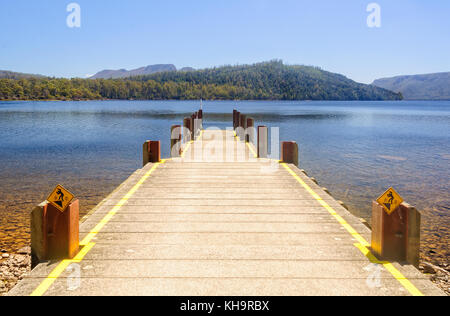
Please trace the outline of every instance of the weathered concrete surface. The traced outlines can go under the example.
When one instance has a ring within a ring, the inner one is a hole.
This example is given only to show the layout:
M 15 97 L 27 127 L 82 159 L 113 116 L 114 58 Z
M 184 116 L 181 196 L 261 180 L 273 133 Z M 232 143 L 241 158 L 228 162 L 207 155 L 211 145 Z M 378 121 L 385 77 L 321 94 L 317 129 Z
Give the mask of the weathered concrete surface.
M 203 132 L 201 139 L 190 145 L 183 157 L 168 161 L 158 167 L 96 235 L 92 241 L 96 244 L 78 264 L 81 272 L 79 288 L 69 289 L 68 282 L 73 276 L 70 271 L 63 271 L 44 295 L 303 295 L 411 295 L 383 266 L 373 264 L 354 244 L 358 242 L 285 168 L 270 160 L 254 158 L 252 150 L 244 143 L 237 140 L 231 132 Z M 81 238 L 91 231 L 153 166 L 151 163 L 133 175 L 86 218 L 80 228 Z M 370 242 L 370 230 L 293 165 L 289 165 L 292 170 L 366 240 Z M 39 264 L 9 295 L 30 295 L 59 263 Z M 441 291 L 414 267 L 393 264 L 417 289 L 426 295 L 443 295 Z M 378 271 L 377 282 L 373 282 L 373 273 Z

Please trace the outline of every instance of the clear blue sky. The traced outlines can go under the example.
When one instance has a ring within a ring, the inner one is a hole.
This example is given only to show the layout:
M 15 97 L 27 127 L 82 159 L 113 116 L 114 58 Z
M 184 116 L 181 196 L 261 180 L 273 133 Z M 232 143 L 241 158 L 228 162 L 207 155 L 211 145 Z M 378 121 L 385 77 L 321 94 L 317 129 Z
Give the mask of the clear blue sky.
M 450 71 L 450 1 L 446 0 L 340 0 L 164 0 L 43 0 L 39 1 L 21 0 L 0 0 L 0 69 L 65 77 L 83 77 L 103 69 L 135 68 L 155 63 L 172 63 L 179 67 L 189 66 L 201 68 L 227 64 L 244 64 L 281 58 L 285 63 L 321 66 L 325 70 L 341 73 L 357 81 L 369 83 L 375 78 L 397 75 Z M 81 5 L 81 29 L 69 29 L 66 24 L 66 5 L 75 1 Z M 380 3 L 382 24 L 381 28 L 368 28 L 366 6 L 372 2 Z

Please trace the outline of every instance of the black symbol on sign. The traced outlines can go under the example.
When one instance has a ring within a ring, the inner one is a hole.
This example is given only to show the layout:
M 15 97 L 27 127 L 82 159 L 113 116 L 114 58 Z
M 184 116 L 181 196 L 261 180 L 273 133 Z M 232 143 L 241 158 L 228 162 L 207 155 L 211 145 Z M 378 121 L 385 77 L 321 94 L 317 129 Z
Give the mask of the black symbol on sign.
M 58 199 L 54 202 L 61 207 L 63 207 L 64 198 L 64 194 L 61 189 L 58 189 L 56 193 L 58 195 Z
M 389 192 L 387 196 L 389 199 L 388 198 L 388 203 L 384 203 L 384 204 L 388 209 L 389 211 L 391 208 L 391 206 L 394 202 L 394 197 L 392 192 Z

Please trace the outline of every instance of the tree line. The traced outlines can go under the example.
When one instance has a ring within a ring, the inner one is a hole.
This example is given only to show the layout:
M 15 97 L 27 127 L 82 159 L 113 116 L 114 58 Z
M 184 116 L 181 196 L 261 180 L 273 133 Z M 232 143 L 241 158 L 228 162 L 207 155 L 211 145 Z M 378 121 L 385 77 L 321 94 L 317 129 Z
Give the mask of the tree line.
M 196 100 L 200 99 L 211 100 L 363 100 L 400 100 L 402 95 L 377 87 L 357 83 L 341 75 L 330 73 L 315 67 L 299 66 L 288 66 L 279 61 L 273 61 L 247 66 L 227 66 L 196 71 L 182 72 L 165 72 L 146 76 L 117 79 L 80 79 L 42 78 L 0 79 L 0 100 L 99 100 L 103 99 L 142 100 Z

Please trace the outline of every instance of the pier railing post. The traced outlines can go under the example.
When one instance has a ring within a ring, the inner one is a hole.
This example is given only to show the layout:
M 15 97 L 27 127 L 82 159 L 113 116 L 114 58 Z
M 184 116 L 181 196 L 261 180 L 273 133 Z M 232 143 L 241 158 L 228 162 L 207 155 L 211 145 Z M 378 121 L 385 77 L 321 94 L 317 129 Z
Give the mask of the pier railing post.
M 170 146 L 171 153 L 171 157 L 174 158 L 180 157 L 181 153 L 181 138 L 182 140 L 181 126 L 179 125 L 173 125 L 171 128 L 171 148 Z
M 267 158 L 268 156 L 268 128 L 265 126 L 258 126 L 257 133 L 257 152 L 258 158 Z
M 189 118 L 184 118 L 183 123 L 183 128 L 184 126 L 183 133 L 183 139 L 184 143 L 186 143 L 190 142 L 192 137 L 191 134 L 191 119 Z
M 288 142 L 282 142 L 281 158 L 282 162 L 286 163 L 290 163 L 295 165 L 298 166 L 298 145 L 296 142 L 290 141 Z
M 254 137 L 255 133 L 254 126 L 254 119 L 252 118 L 247 118 L 247 122 L 246 127 L 247 125 L 246 132 L 246 142 L 248 142 L 254 144 Z
M 150 161 L 150 149 L 149 151 L 150 145 L 150 141 L 146 141 L 143 145 L 143 151 L 142 149 L 143 155 L 143 166 L 147 165 Z
M 190 125 L 191 129 L 191 140 L 194 141 L 195 141 L 196 137 L 195 132 L 195 114 L 192 114 L 191 117 L 191 121 Z
M 236 134 L 239 138 L 238 130 L 237 132 L 238 128 L 240 128 L 241 114 L 238 110 L 236 113 Z
M 201 131 L 203 128 L 203 111 L 201 108 L 198 112 L 199 127 L 199 131 Z
M 143 146 L 143 166 L 147 165 L 149 163 L 157 163 L 161 161 L 161 145 L 160 141 L 146 141 Z
M 240 123 L 241 131 L 239 137 L 241 141 L 245 141 L 246 133 L 247 117 L 246 115 L 241 114 L 240 117 Z
M 33 266 L 43 261 L 52 260 L 71 259 L 75 257 L 79 250 L 79 201 L 75 198 L 66 209 L 63 213 L 47 201 L 34 208 L 31 214 L 31 246 L 33 261 Z
M 406 203 L 402 203 L 397 210 L 389 215 L 379 203 L 374 201 L 372 205 L 372 236 L 371 247 L 374 252 L 380 259 L 387 260 L 397 261 L 401 262 L 405 261 L 418 267 L 420 262 L 420 229 L 421 215 L 418 210 Z
M 235 108 L 233 111 L 233 130 L 236 130 L 236 117 L 237 111 Z

